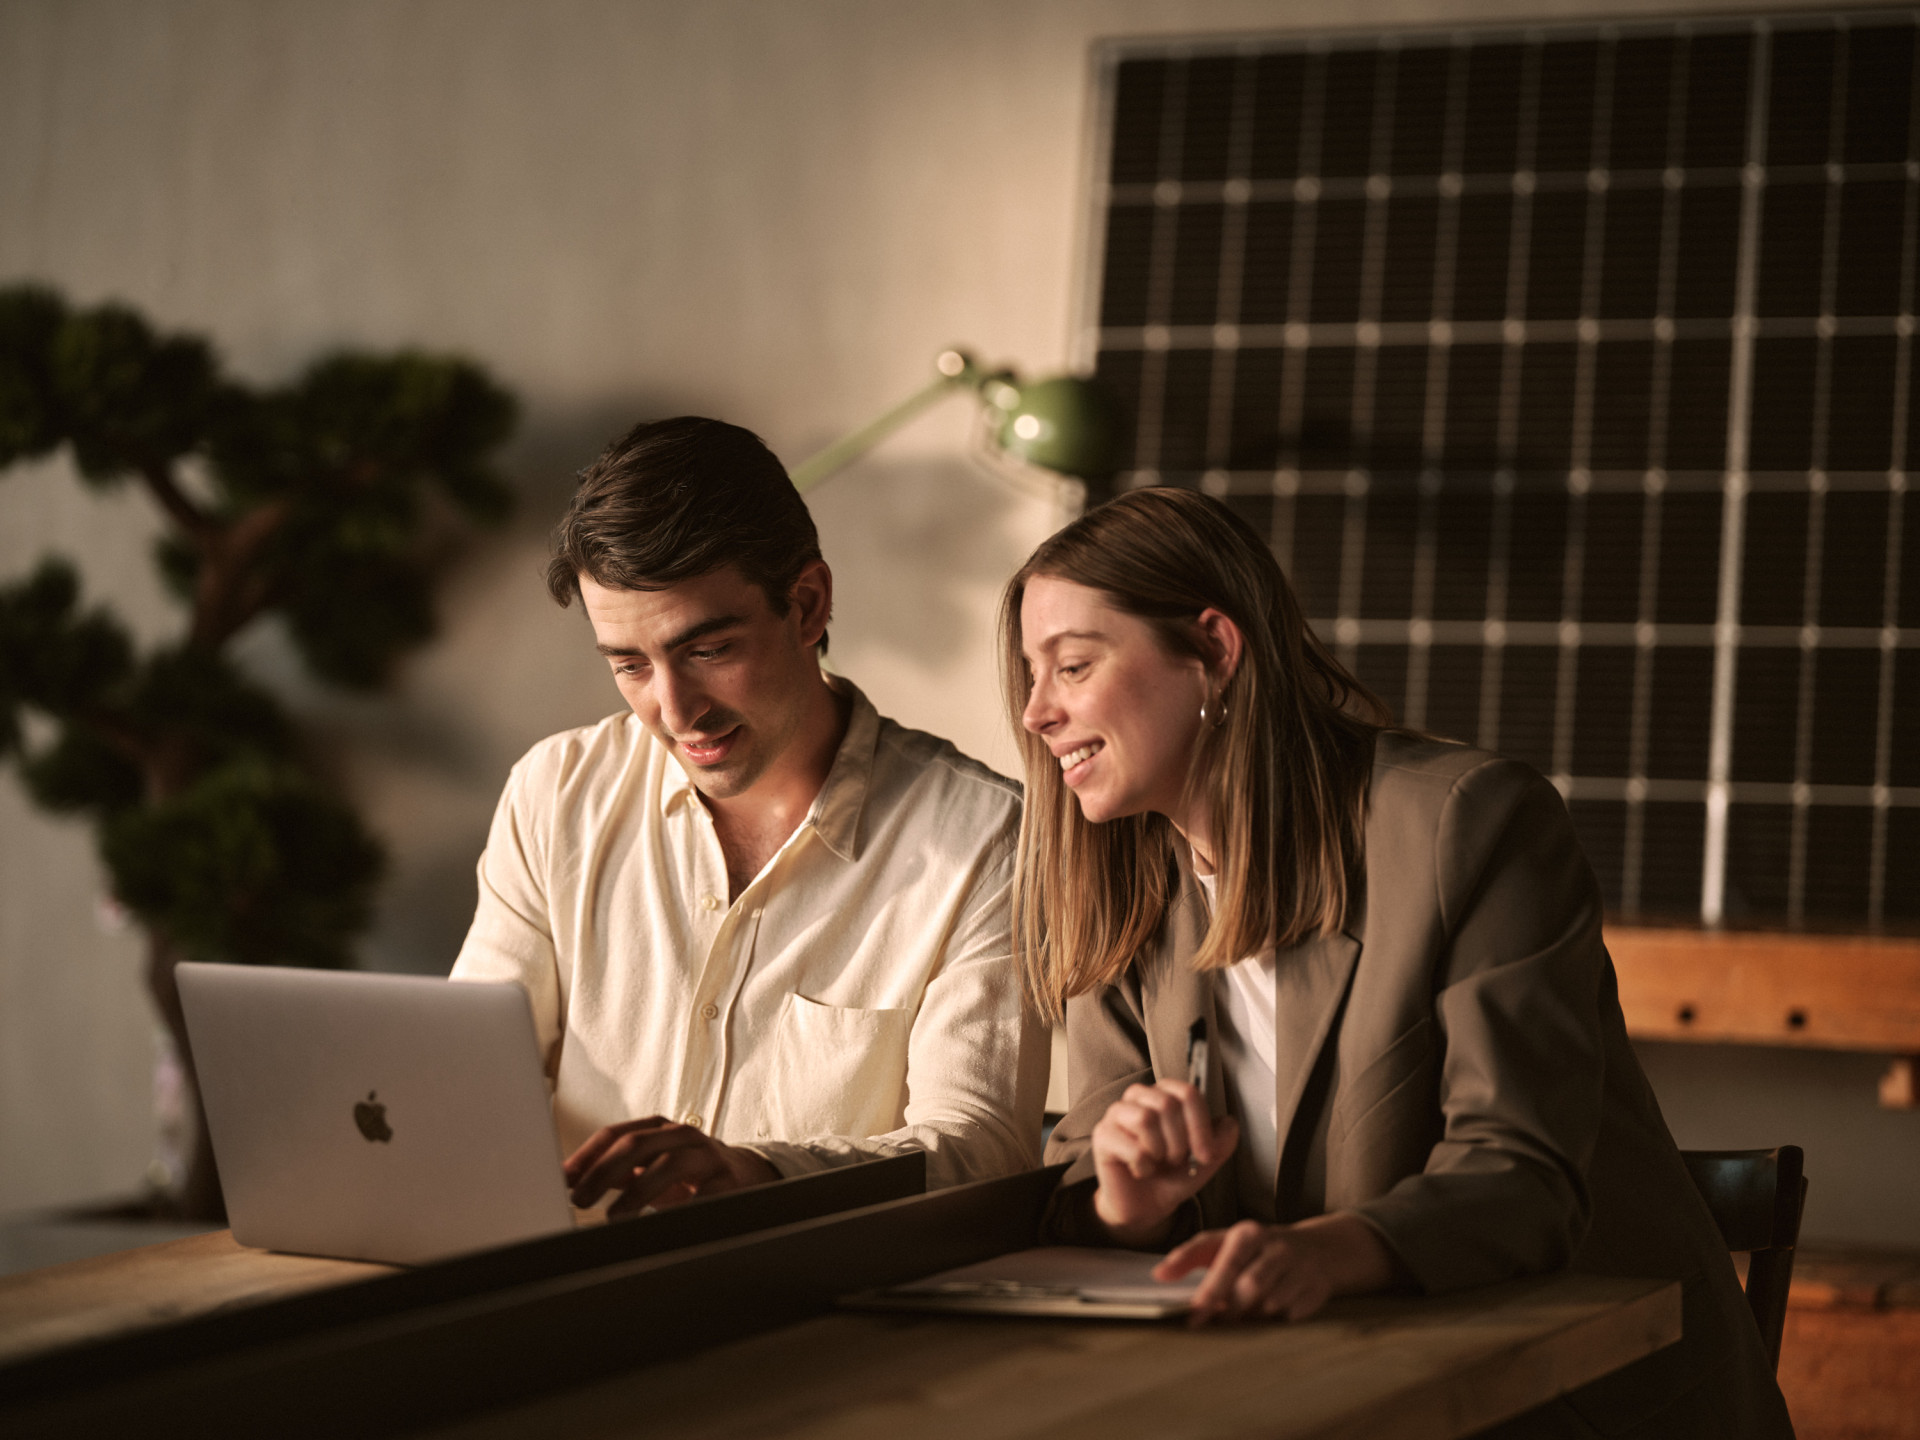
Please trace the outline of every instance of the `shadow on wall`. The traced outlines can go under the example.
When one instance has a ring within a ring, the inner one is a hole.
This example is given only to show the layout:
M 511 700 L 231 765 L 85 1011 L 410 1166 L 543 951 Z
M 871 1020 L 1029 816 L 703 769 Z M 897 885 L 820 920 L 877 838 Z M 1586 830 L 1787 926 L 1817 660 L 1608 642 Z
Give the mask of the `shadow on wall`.
M 1027 489 L 990 468 L 992 462 L 968 454 L 862 462 L 823 483 L 809 498 L 837 584 L 831 653 L 836 667 L 863 687 L 882 711 L 905 723 L 946 736 L 963 750 L 1006 772 L 1018 764 L 1002 711 L 995 631 L 1000 591 L 1037 544 L 1067 519 L 1064 494 Z
M 836 622 L 854 642 L 911 655 L 930 668 L 968 662 L 983 619 L 977 601 L 983 591 L 997 592 L 1047 530 L 1027 542 L 1022 510 L 1045 508 L 992 475 L 985 461 L 967 457 L 928 457 L 914 460 L 858 464 L 825 482 L 809 498 L 836 581 Z
M 347 787 L 389 853 L 373 926 L 357 948 L 367 969 L 444 974 L 456 955 L 476 903 L 474 872 L 497 798 L 512 765 L 537 739 L 611 714 L 621 704 L 576 607 L 563 611 L 549 598 L 544 579 L 551 531 L 572 493 L 578 472 L 640 416 L 660 408 L 637 400 L 561 413 L 536 413 L 502 460 L 518 501 L 509 527 L 474 542 L 451 561 L 438 593 L 439 636 L 428 649 L 407 660 L 389 693 L 356 697 L 303 684 L 279 636 L 265 635 L 251 661 L 298 705 L 330 771 Z

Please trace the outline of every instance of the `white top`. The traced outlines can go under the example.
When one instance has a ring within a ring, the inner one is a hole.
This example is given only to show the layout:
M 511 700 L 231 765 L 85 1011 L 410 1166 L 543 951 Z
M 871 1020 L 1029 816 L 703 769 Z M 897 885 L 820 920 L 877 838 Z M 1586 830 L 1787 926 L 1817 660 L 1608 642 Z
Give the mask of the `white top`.
M 1215 996 L 1216 1041 L 1219 1046 L 1230 1111 L 1240 1120 L 1244 1151 L 1270 1186 L 1276 1181 L 1278 1163 L 1276 1053 L 1276 953 L 1270 948 L 1216 973 Z M 1211 873 L 1198 875 L 1211 913 L 1215 899 L 1215 876 Z
M 839 680 L 853 698 L 849 728 L 809 816 L 731 905 L 723 854 L 709 812 L 672 756 L 630 712 L 541 741 L 512 770 L 478 868 L 479 908 L 452 973 L 455 979 L 517 979 L 530 994 L 562 1144 L 569 1152 L 603 1124 L 658 1114 L 686 1122 L 728 1143 L 747 1144 L 786 1175 L 922 1148 L 931 1188 L 1037 1166 L 1048 1062 L 1047 1032 L 1025 1016 L 1010 951 L 1008 899 L 1019 815 L 1019 789 L 939 739 L 883 720 L 859 691 Z

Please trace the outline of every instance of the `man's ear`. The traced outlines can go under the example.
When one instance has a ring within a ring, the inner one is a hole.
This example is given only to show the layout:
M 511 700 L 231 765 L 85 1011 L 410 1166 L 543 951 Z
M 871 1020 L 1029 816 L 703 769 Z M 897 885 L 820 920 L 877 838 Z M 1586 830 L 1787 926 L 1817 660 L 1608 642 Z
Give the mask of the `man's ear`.
M 1212 655 L 1206 668 L 1217 687 L 1222 689 L 1233 678 L 1244 655 L 1245 639 L 1240 627 L 1222 611 L 1210 607 L 1201 613 L 1196 623 Z
M 824 560 L 813 560 L 803 567 L 789 591 L 788 597 L 790 610 L 797 618 L 802 646 L 811 647 L 817 645 L 825 633 L 831 618 L 833 585 L 831 572 Z

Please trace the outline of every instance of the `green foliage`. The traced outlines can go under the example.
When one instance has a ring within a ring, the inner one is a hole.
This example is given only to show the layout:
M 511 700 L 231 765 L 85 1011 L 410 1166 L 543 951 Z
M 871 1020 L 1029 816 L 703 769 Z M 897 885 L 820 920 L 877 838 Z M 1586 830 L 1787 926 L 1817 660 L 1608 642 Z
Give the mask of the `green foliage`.
M 170 522 L 156 556 L 163 578 L 191 610 L 183 639 L 141 656 L 113 616 L 83 607 L 72 566 L 49 558 L 24 580 L 0 587 L 0 760 L 11 755 L 37 804 L 93 818 L 116 895 L 171 945 L 207 958 L 336 965 L 367 920 L 382 862 L 379 848 L 336 792 L 313 775 L 283 707 L 226 658 L 228 642 L 262 617 L 278 614 L 308 670 L 323 681 L 366 689 L 385 681 L 398 657 L 431 637 L 433 564 L 453 520 L 493 524 L 507 513 L 511 495 L 489 461 L 514 426 L 514 402 L 473 364 L 419 353 L 327 356 L 286 386 L 254 389 L 223 376 L 211 348 L 197 337 L 160 335 L 124 306 L 71 309 L 50 290 L 0 287 L 0 467 L 67 447 L 89 485 L 145 484 Z M 28 711 L 47 721 L 46 734 L 29 743 Z
M 21 707 L 30 705 L 62 720 L 105 703 L 133 672 L 132 645 L 121 626 L 102 611 L 78 615 L 78 578 L 65 561 L 46 559 L 26 581 L 0 588 L 0 757 L 17 748 L 21 741 Z
M 70 315 L 53 339 L 50 368 L 53 389 L 80 472 L 90 483 L 103 486 L 121 483 L 131 470 L 168 465 L 197 447 L 222 401 L 237 397 L 222 396 L 209 346 L 195 338 L 157 337 L 139 317 L 122 307 L 110 305 Z
M 0 466 L 46 453 L 59 444 L 67 428 L 55 398 L 51 368 L 55 341 L 65 319 L 65 308 L 54 294 L 33 286 L 0 290 Z
M 36 803 L 57 813 L 92 813 L 99 817 L 108 817 L 138 805 L 145 791 L 144 778 L 138 764 L 100 735 L 81 725 L 62 726 L 51 743 L 35 753 L 22 755 L 18 762 L 24 786 Z
M 111 304 L 80 312 L 69 311 L 53 291 L 25 285 L 0 290 L 0 465 L 49 452 L 63 442 L 71 443 L 81 474 L 91 483 L 111 486 L 146 466 L 166 466 L 197 447 L 218 412 L 235 398 L 218 379 L 212 354 L 205 342 L 189 337 L 158 337 L 133 311 Z
M 347 687 L 370 688 L 383 680 L 389 656 L 430 638 L 434 627 L 428 579 L 398 557 L 346 546 L 333 549 L 316 545 L 310 553 L 311 562 L 286 598 L 283 606 L 291 633 L 309 668 L 322 678 Z
M 101 849 L 122 902 L 196 958 L 338 967 L 348 962 L 347 942 L 369 919 L 374 885 L 382 868 L 382 854 L 351 811 L 310 776 L 288 767 L 272 767 L 242 761 L 204 774 L 190 788 L 164 801 L 120 811 L 103 829 Z

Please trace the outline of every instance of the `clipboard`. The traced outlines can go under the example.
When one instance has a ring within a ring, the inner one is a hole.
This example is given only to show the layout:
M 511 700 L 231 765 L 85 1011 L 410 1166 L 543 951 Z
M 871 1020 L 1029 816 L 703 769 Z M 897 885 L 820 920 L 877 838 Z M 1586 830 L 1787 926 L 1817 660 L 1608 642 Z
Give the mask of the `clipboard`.
M 1116 1320 L 1166 1320 L 1187 1314 L 1204 1271 L 1173 1282 L 1155 1281 L 1149 1273 L 1163 1256 L 1132 1251 L 1085 1247 L 1045 1247 L 1015 1252 L 902 1284 L 841 1297 L 842 1306 L 866 1310 Z

